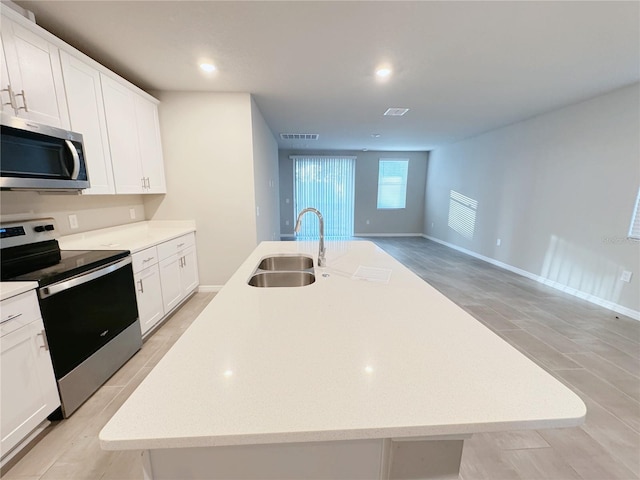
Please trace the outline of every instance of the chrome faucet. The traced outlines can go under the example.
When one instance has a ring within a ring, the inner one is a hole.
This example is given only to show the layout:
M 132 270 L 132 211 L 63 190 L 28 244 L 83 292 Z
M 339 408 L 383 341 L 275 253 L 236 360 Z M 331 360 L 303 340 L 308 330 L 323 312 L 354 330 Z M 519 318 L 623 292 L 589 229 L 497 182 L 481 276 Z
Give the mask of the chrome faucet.
M 302 218 L 305 213 L 310 212 L 314 213 L 318 216 L 319 222 L 319 242 L 318 265 L 321 267 L 326 266 L 325 252 L 324 239 L 324 223 L 322 214 L 318 210 L 314 208 L 305 208 L 298 214 L 295 227 L 294 229 L 294 233 L 299 233 Z

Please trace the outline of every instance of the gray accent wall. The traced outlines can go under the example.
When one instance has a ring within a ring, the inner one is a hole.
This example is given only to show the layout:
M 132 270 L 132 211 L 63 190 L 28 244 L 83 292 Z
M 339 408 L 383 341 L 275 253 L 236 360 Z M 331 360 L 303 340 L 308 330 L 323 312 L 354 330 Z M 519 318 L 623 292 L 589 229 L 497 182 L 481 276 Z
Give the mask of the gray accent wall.
M 530 273 L 551 285 L 603 305 L 620 306 L 633 312 L 640 312 L 640 243 L 626 238 L 640 181 L 640 83 L 601 96 L 432 151 L 429 158 L 429 169 L 426 187 L 425 234 L 442 241 Z M 473 237 L 468 238 L 451 227 L 449 218 L 452 190 L 478 202 Z M 620 276 L 624 270 L 634 273 L 630 283 L 621 282 Z
M 282 236 L 293 235 L 295 216 L 293 209 L 293 161 L 289 155 L 301 155 L 356 156 L 355 189 L 355 220 L 354 229 L 356 235 L 420 235 L 423 231 L 423 226 L 428 152 L 332 151 L 279 150 L 280 176 L 280 229 Z M 377 210 L 378 162 L 380 158 L 409 158 L 409 165 L 406 208 L 397 210 Z

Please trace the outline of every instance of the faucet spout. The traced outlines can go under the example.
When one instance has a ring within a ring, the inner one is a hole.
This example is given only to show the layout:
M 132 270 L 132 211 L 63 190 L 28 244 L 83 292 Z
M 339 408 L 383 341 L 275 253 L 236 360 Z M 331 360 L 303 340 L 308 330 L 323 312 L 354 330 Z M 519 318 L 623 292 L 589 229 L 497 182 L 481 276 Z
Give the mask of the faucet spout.
M 318 210 L 314 208 L 305 208 L 298 214 L 294 231 L 297 234 L 300 230 L 302 218 L 306 213 L 311 212 L 317 215 L 319 220 L 319 242 L 318 265 L 321 267 L 326 266 L 325 252 L 324 237 L 324 222 L 322 214 Z

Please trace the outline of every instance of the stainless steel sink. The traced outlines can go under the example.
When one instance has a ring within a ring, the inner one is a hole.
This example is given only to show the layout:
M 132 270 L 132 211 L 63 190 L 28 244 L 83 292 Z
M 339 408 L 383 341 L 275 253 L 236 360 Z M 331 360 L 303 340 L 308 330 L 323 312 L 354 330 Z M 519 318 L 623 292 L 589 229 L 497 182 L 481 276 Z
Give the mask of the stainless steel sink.
M 302 255 L 288 255 L 284 254 L 264 258 L 258 266 L 258 269 L 270 271 L 300 271 L 313 268 L 313 260 L 311 257 Z
M 250 285 L 256 287 L 298 287 L 310 285 L 315 282 L 315 276 L 312 272 L 306 271 L 266 271 L 260 272 L 258 271 L 253 274 L 248 283 Z

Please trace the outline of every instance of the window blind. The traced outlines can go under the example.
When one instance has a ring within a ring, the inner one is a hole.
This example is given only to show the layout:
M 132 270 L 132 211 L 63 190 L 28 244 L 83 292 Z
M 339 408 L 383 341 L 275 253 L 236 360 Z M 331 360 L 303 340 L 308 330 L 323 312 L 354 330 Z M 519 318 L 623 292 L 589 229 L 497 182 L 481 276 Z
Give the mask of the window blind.
M 305 156 L 292 156 L 294 163 L 294 216 L 306 207 L 313 207 L 320 211 L 324 220 L 326 237 L 353 237 L 354 224 L 355 172 L 355 157 Z M 307 214 L 303 220 L 298 237 L 305 238 L 317 238 L 319 234 L 319 223 L 315 215 Z
M 377 209 L 404 209 L 406 204 L 408 167 L 409 159 L 379 159 L 379 166 L 377 205 Z

